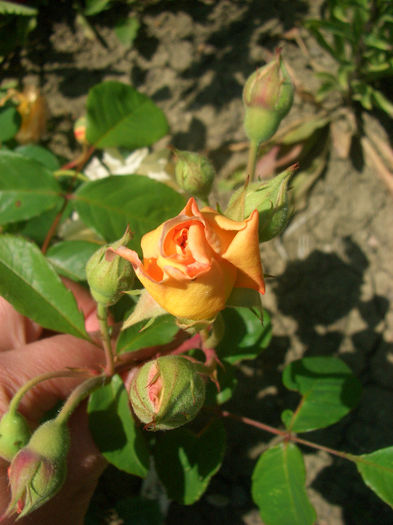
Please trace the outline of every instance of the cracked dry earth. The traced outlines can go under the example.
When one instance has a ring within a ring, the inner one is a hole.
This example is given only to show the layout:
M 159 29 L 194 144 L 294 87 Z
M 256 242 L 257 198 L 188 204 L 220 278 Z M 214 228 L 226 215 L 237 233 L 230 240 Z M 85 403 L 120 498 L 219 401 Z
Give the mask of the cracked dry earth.
M 287 363 L 302 356 L 330 355 L 339 356 L 351 367 L 363 384 L 363 395 L 359 407 L 339 423 L 328 429 L 307 435 L 308 439 L 352 453 L 364 453 L 393 444 L 393 312 L 391 308 L 393 293 L 393 223 L 392 198 L 371 167 L 363 165 L 356 170 L 350 160 L 340 160 L 332 150 L 327 169 L 312 188 L 305 207 L 295 215 L 283 236 L 262 246 L 265 271 L 277 277 L 268 282 L 264 304 L 272 316 L 274 336 L 269 347 L 256 361 L 243 364 L 239 372 L 239 388 L 228 409 L 279 427 L 281 410 L 295 404 L 295 398 L 281 386 L 281 372 Z M 129 50 L 120 45 L 102 17 L 98 18 L 97 27 L 107 46 L 86 39 L 82 29 L 65 22 L 46 22 L 47 37 L 22 54 L 20 66 L 12 65 L 6 73 L 7 78 L 22 77 L 25 83 L 39 84 L 47 98 L 51 114 L 50 146 L 58 153 L 68 157 L 75 146 L 72 137 L 72 123 L 82 114 L 88 89 L 99 81 L 112 79 L 130 83 L 150 96 L 167 114 L 171 129 L 171 135 L 160 142 L 160 147 L 170 143 L 177 147 L 207 153 L 224 176 L 245 163 L 246 151 L 233 152 L 231 145 L 243 142 L 241 90 L 245 79 L 281 41 L 279 36 L 316 8 L 313 2 L 279 0 L 271 2 L 223 0 L 207 1 L 167 1 L 147 3 L 140 13 L 141 28 L 133 48 Z M 271 437 L 231 421 L 228 425 L 228 451 L 222 468 L 212 481 L 205 496 L 193 507 L 170 506 L 166 524 L 261 524 L 259 514 L 250 497 L 250 476 L 257 457 Z M 364 486 L 352 463 L 304 448 L 309 495 L 318 512 L 318 525 L 388 525 L 393 523 L 393 511 Z M 290 43 L 285 46 L 284 56 L 305 85 L 313 87 L 315 81 L 298 48 Z M 103 478 L 95 500 L 104 507 L 112 505 L 113 486 L 130 488 L 120 475 L 110 471 Z M 297 99 L 289 119 L 310 110 L 302 100 Z

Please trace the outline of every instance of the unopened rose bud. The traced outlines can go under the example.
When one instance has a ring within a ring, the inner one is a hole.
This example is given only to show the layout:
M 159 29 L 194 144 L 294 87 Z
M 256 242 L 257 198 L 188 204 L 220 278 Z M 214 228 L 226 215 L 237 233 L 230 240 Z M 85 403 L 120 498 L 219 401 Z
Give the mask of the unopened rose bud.
M 135 414 L 146 426 L 147 430 L 167 430 L 177 428 L 191 421 L 197 414 L 204 403 L 205 395 L 205 384 L 204 380 L 197 370 L 196 365 L 184 357 L 178 356 L 163 356 L 155 360 L 145 363 L 136 373 L 131 383 L 130 392 L 130 401 Z
M 80 117 L 75 123 L 73 128 L 74 136 L 78 143 L 82 145 L 84 145 L 88 144 L 87 140 L 86 139 L 86 117 L 84 116 L 85 117 Z
M 26 445 L 30 438 L 31 432 L 26 420 L 22 415 L 17 412 L 7 412 L 2 417 L 0 421 L 0 457 L 1 457 L 10 462 L 12 459 L 20 449 Z
M 21 517 L 25 516 L 40 507 L 55 495 L 61 489 L 66 477 L 66 458 L 69 446 L 69 432 L 66 424 L 60 423 L 55 420 L 49 420 L 36 429 L 26 447 L 22 448 L 13 459 L 8 472 L 11 494 L 11 501 L 5 513 L 0 519 L 8 517 L 16 513 Z
M 206 200 L 210 192 L 215 175 L 215 169 L 209 160 L 202 155 L 186 151 L 181 151 L 176 149 L 174 150 L 176 158 L 175 173 L 177 183 L 186 193 Z
M 294 89 L 291 81 L 284 64 L 281 59 L 280 51 L 277 51 L 275 59 L 269 63 L 255 71 L 247 80 L 243 91 L 243 100 L 245 107 L 245 119 L 244 124 L 245 130 L 249 139 L 257 143 L 265 142 L 272 137 L 278 128 L 281 121 L 286 115 L 292 106 Z
M 122 293 L 131 289 L 134 282 L 134 271 L 132 265 L 123 258 L 117 255 L 113 251 L 128 243 L 131 237 L 131 233 L 127 230 L 123 237 L 114 243 L 102 247 L 93 254 L 87 263 L 86 268 L 86 275 L 91 293 L 96 302 L 107 306 L 115 304 L 121 297 Z
M 288 191 L 288 182 L 298 165 L 293 165 L 283 172 L 267 182 L 254 182 L 234 193 L 224 214 L 235 220 L 243 220 L 242 215 L 247 216 L 254 210 L 257 209 L 259 213 L 259 242 L 265 242 L 280 234 L 287 225 L 289 218 Z

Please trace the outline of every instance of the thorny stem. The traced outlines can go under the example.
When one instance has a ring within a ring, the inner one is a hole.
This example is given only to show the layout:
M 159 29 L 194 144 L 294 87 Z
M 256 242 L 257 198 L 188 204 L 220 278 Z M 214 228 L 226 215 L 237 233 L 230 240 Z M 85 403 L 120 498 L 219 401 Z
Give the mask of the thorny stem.
M 74 181 L 82 177 L 79 172 L 89 159 L 95 150 L 94 145 L 89 147 L 85 147 L 82 155 L 73 161 L 70 162 L 61 167 L 61 169 L 57 171 L 60 175 L 63 172 L 70 174 L 70 170 L 75 167 L 75 170 L 69 186 L 69 191 L 72 190 Z M 61 208 L 55 217 L 50 227 L 42 246 L 41 250 L 44 255 L 49 247 L 50 242 L 55 234 L 59 223 L 66 208 L 69 199 L 65 197 Z
M 104 372 L 106 376 L 113 376 L 115 370 L 114 363 L 114 359 L 108 325 L 108 311 L 107 306 L 101 303 L 97 303 L 97 317 L 99 321 L 99 325 L 102 338 L 103 346 L 105 354 L 106 363 L 105 367 Z
M 56 421 L 60 424 L 65 423 L 69 418 L 72 414 L 75 409 L 84 399 L 96 389 L 100 386 L 104 384 L 107 378 L 100 376 L 96 376 L 88 379 L 76 387 L 74 391 L 70 395 L 67 399 L 60 411 L 56 417 Z
M 91 374 L 88 370 L 66 369 L 57 371 L 45 373 L 35 377 L 30 380 L 23 385 L 15 394 L 12 398 L 9 405 L 8 412 L 14 413 L 17 411 L 19 404 L 22 398 L 27 392 L 38 384 L 42 382 L 56 378 L 63 377 L 76 377 L 82 375 L 87 376 Z
M 52 238 L 55 234 L 59 223 L 66 208 L 68 201 L 69 200 L 65 197 L 61 208 L 57 214 L 56 215 L 48 231 L 40 251 L 44 254 L 45 254 L 49 246 L 50 242 Z
M 246 417 L 237 415 L 225 410 L 213 409 L 218 415 L 238 421 L 248 425 L 281 437 L 283 441 L 289 442 L 287 441 L 295 442 L 308 447 L 320 450 L 353 462 L 360 460 L 358 457 L 351 454 L 326 447 L 301 438 L 289 431 L 285 431 Z
M 252 140 L 250 142 L 247 167 L 246 176 L 249 177 L 249 180 L 252 181 L 254 177 L 256 164 L 257 154 L 259 146 L 258 142 Z

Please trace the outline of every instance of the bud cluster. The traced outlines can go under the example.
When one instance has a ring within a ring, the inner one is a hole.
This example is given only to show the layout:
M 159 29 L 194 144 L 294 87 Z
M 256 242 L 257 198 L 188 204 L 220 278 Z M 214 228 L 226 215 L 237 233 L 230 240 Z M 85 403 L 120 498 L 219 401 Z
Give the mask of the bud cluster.
M 167 430 L 179 427 L 192 420 L 197 414 L 204 403 L 205 395 L 205 381 L 198 372 L 195 364 L 185 357 L 177 356 L 163 356 L 146 363 L 138 370 L 133 378 L 130 389 L 130 400 L 134 413 L 146 426 L 147 430 Z

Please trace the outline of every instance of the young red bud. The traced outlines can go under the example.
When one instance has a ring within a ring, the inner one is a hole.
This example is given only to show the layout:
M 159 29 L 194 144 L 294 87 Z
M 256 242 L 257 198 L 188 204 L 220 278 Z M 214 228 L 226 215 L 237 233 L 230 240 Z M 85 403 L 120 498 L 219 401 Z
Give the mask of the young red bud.
M 281 121 L 286 115 L 292 106 L 294 89 L 291 81 L 281 57 L 279 49 L 274 60 L 260 68 L 249 77 L 244 87 L 243 94 L 243 100 L 246 112 L 244 125 L 248 138 L 257 143 L 265 142 L 274 135 Z
M 13 459 L 9 469 L 8 474 L 11 491 L 11 501 L 2 519 L 17 513 L 22 517 L 32 512 L 41 506 L 54 496 L 61 489 L 66 477 L 66 458 L 69 446 L 69 432 L 66 424 L 59 423 L 55 420 L 49 420 L 36 429 L 26 447 L 22 448 Z
M 132 381 L 130 389 L 130 401 L 135 414 L 146 426 L 147 430 L 167 430 L 177 428 L 191 421 L 197 414 L 204 403 L 205 395 L 205 383 L 201 375 L 197 372 L 196 365 L 186 358 L 181 356 L 164 356 L 144 364 L 136 373 Z
M 19 412 L 7 412 L 2 417 L 0 421 L 0 457 L 1 457 L 10 462 L 12 459 L 20 449 L 26 445 L 30 438 L 31 432 L 26 420 Z
M 107 306 L 115 304 L 121 297 L 122 292 L 130 290 L 133 286 L 135 274 L 132 265 L 125 259 L 117 255 L 112 251 L 128 243 L 131 237 L 130 232 L 127 230 L 123 237 L 114 243 L 102 247 L 93 254 L 87 263 L 86 268 L 86 275 L 91 293 L 96 302 Z
M 86 123 L 87 121 L 85 116 L 78 118 L 73 127 L 74 136 L 78 143 L 84 145 L 88 144 L 87 140 L 86 139 Z
M 176 158 L 175 173 L 176 179 L 178 184 L 186 193 L 206 200 L 210 191 L 215 175 L 215 171 L 213 166 L 207 158 L 199 154 L 186 151 L 175 150 L 174 150 Z
M 256 208 L 259 213 L 259 238 L 260 242 L 265 242 L 280 234 L 287 225 L 289 218 L 288 193 L 288 183 L 297 165 L 293 165 L 283 172 L 267 182 L 255 182 L 235 192 L 232 196 L 225 214 L 234 220 L 242 220 L 253 212 Z

